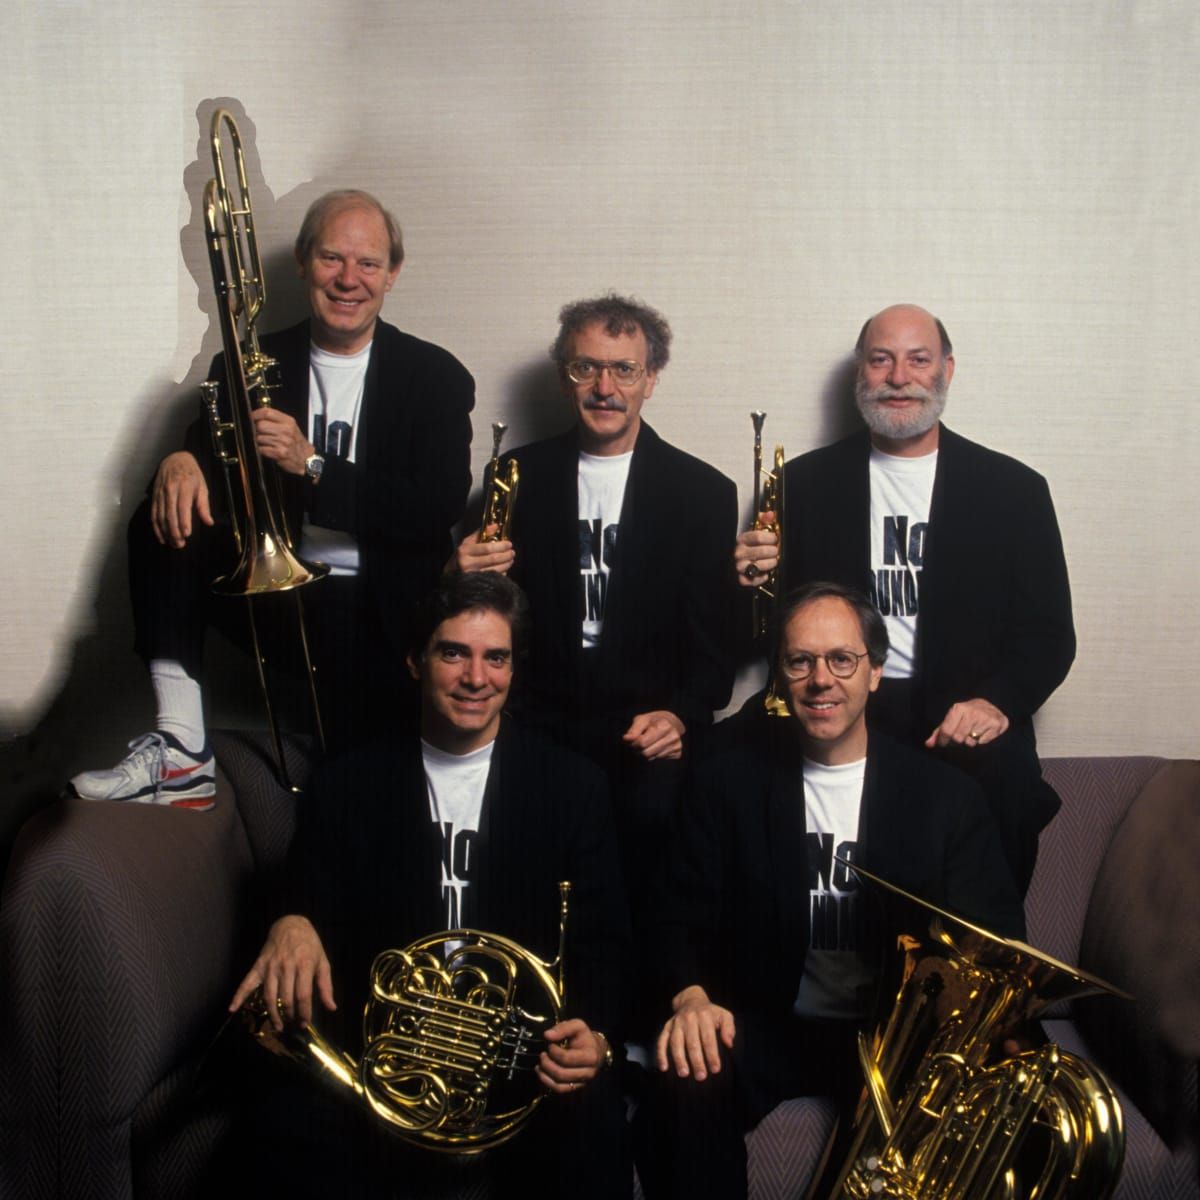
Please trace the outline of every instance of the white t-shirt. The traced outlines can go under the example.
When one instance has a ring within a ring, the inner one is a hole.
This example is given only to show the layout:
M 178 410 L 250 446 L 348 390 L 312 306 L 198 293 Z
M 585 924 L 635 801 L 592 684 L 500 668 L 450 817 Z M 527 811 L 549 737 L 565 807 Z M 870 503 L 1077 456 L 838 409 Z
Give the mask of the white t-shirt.
M 582 646 L 586 649 L 596 646 L 601 638 L 609 576 L 616 546 L 621 510 L 633 452 L 609 456 L 596 456 L 580 451 L 578 470 L 578 513 L 580 570 L 583 577 L 583 611 L 581 615 Z
M 349 462 L 356 461 L 358 427 L 371 344 L 353 355 L 332 354 L 310 342 L 309 414 L 310 420 L 309 438 L 318 453 L 327 459 L 339 458 Z M 306 518 L 301 531 L 300 557 L 328 564 L 333 575 L 355 575 L 359 569 L 359 552 L 356 539 L 349 532 L 313 525 Z
M 803 772 L 806 827 L 807 872 L 810 895 L 810 941 L 794 1011 L 800 1016 L 843 1018 L 859 1016 L 856 990 L 873 978 L 859 956 L 861 910 L 858 880 L 845 868 L 833 861 L 835 855 L 853 861 L 857 858 L 857 838 L 866 760 L 831 767 L 806 759 Z
M 937 451 L 916 458 L 889 456 L 872 447 L 870 458 L 870 560 L 872 579 L 871 596 L 885 620 L 891 647 L 882 672 L 888 678 L 910 678 L 914 669 L 921 578 L 932 491 L 937 463 Z
M 472 845 L 478 830 L 494 742 L 464 755 L 454 755 L 438 749 L 422 739 L 422 753 L 432 822 L 438 827 L 442 841 L 441 889 L 445 907 L 445 929 L 462 928 L 465 896 L 471 884 L 474 867 Z

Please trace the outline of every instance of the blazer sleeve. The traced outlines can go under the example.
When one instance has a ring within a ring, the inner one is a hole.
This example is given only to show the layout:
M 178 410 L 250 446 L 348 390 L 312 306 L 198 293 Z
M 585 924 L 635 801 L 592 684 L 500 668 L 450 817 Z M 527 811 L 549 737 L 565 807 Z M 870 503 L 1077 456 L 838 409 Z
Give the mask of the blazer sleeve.
M 1011 550 L 1008 581 L 1010 621 L 1003 644 L 994 655 L 995 669 L 980 681 L 977 694 L 995 705 L 1013 721 L 1030 718 L 1064 680 L 1075 657 L 1076 643 L 1068 573 L 1061 537 L 1048 485 L 1042 476 L 1030 472 L 1024 486 L 1011 492 L 1012 513 L 1010 527 L 1021 540 Z
M 735 484 L 720 474 L 686 497 L 692 517 L 691 532 L 685 549 L 684 576 L 680 597 L 678 644 L 682 645 L 681 663 L 670 708 L 687 723 L 710 724 L 713 712 L 727 705 L 733 686 L 738 591 L 729 556 L 737 534 L 737 504 Z

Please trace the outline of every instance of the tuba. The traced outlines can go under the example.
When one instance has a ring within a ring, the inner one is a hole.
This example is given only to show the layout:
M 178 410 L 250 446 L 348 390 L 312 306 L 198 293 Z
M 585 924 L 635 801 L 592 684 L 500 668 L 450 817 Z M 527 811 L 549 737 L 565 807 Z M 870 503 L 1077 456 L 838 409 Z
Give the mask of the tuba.
M 774 532 L 778 540 L 778 561 L 776 566 L 756 588 L 752 597 L 754 638 L 761 638 L 769 632 L 782 588 L 783 566 L 784 453 L 783 445 L 775 445 L 773 470 L 763 471 L 762 429 L 767 413 L 756 410 L 751 412 L 754 431 L 753 529 Z M 770 682 L 763 706 L 770 716 L 788 717 L 787 703 L 776 693 L 773 664 L 769 670 Z M 774 512 L 773 520 L 767 523 L 763 518 L 765 512 Z
M 848 1139 L 849 1152 L 829 1191 L 818 1186 L 809 1194 L 842 1200 L 1101 1200 L 1111 1195 L 1124 1157 L 1122 1111 L 1112 1086 L 1099 1069 L 1051 1044 L 1003 1058 L 1003 1038 L 1053 1002 L 1105 992 L 1123 995 L 1102 980 L 1050 958 L 1022 942 L 1001 938 L 916 898 L 856 865 L 846 864 L 867 881 L 915 906 L 929 926 L 926 936 L 901 935 L 895 968 L 899 978 L 894 1007 L 869 1040 L 860 1033 L 859 1056 L 866 1084 Z
M 511 522 L 519 484 L 519 473 L 517 460 L 510 460 L 507 475 L 501 473 L 499 455 L 501 441 L 508 427 L 503 421 L 492 424 L 493 438 L 492 456 L 485 471 L 484 486 L 484 504 L 478 542 L 507 540 L 510 535 Z M 485 531 L 493 524 L 499 528 L 490 536 Z
M 222 595 L 251 597 L 297 589 L 328 574 L 324 564 L 303 562 L 293 552 L 293 540 L 287 527 L 278 472 L 261 458 L 254 439 L 253 410 L 270 404 L 277 364 L 260 350 L 256 327 L 265 299 L 265 281 L 257 244 L 240 133 L 230 112 L 217 108 L 211 119 L 210 138 L 215 175 L 205 187 L 203 207 L 207 242 L 216 295 L 226 374 L 224 410 L 221 401 L 221 385 L 213 381 L 202 385 L 202 405 L 208 420 L 215 457 L 224 469 L 226 492 L 239 560 L 232 570 L 214 581 L 212 590 Z M 253 603 L 247 605 L 256 662 L 281 779 L 290 790 L 296 791 L 289 779 L 255 622 Z M 295 594 L 300 645 L 318 740 L 323 745 L 320 711 L 300 596 Z M 226 136 L 237 177 L 237 196 L 232 195 L 226 176 Z
M 506 937 L 464 928 L 429 935 L 400 950 L 386 950 L 375 958 L 370 971 L 370 991 L 363 1018 L 363 1053 L 358 1060 L 332 1046 L 310 1023 L 288 1028 L 280 1035 L 273 1028 L 260 990 L 255 992 L 241 1010 L 251 1033 L 265 1048 L 303 1064 L 347 1098 L 368 1107 L 388 1130 L 410 1143 L 440 1152 L 473 1155 L 508 1141 L 525 1126 L 544 1094 L 533 1072 L 545 1043 L 541 1033 L 561 1019 L 565 997 L 563 968 L 570 883 L 561 882 L 558 956 L 548 964 Z

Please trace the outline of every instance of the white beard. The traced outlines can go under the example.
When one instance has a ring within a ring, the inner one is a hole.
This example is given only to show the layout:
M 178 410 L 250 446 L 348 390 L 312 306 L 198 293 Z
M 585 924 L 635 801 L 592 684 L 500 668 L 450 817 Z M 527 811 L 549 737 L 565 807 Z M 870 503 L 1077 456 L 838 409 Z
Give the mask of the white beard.
M 918 437 L 926 433 L 938 423 L 944 410 L 948 389 L 944 370 L 940 370 L 929 389 L 911 383 L 899 389 L 886 384 L 873 389 L 867 388 L 860 376 L 855 385 L 855 399 L 859 412 L 871 433 L 890 440 L 905 440 Z M 919 399 L 922 403 L 918 408 L 902 411 L 891 410 L 882 402 L 897 398 Z

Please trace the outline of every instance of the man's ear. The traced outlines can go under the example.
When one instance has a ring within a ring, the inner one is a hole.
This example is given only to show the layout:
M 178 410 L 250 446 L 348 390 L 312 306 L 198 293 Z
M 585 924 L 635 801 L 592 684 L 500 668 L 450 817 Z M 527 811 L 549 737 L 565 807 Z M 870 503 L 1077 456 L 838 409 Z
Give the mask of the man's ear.
M 410 652 L 406 657 L 405 661 L 409 672 L 414 681 L 420 681 L 421 677 L 421 672 L 420 661 L 414 657 Z

